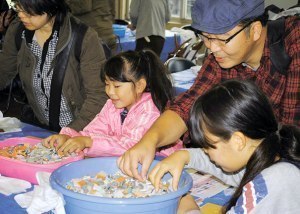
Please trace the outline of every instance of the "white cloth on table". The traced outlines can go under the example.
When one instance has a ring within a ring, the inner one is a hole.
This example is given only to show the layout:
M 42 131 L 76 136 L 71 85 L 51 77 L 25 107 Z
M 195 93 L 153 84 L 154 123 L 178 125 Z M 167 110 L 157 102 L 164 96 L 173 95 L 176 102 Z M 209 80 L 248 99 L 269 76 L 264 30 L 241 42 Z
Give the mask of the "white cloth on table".
M 26 209 L 29 214 L 39 214 L 53 210 L 54 213 L 61 214 L 65 214 L 64 203 L 63 197 L 60 193 L 55 190 L 51 188 L 49 180 L 50 176 L 50 173 L 46 172 L 37 172 L 36 176 L 39 185 L 35 185 L 33 191 L 22 194 L 16 195 L 15 198 L 16 202 L 23 208 L 27 208 Z
M 3 117 L 3 114 L 0 110 L 0 129 L 3 129 L 5 133 L 6 132 L 14 132 L 21 131 L 21 124 L 20 120 L 16 119 L 18 118 L 10 117 Z
M 7 196 L 11 194 L 17 194 L 15 193 L 25 192 L 26 190 L 27 189 L 31 187 L 31 186 L 30 182 L 24 180 L 13 178 L 2 176 L 0 174 L 0 193 L 1 193 Z

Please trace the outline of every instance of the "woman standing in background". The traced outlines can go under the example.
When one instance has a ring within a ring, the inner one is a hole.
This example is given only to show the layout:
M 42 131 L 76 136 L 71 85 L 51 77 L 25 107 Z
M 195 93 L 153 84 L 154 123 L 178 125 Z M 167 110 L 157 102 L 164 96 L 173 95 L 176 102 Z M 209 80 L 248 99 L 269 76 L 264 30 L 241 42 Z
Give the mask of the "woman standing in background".
M 136 50 L 139 51 L 145 48 L 149 48 L 155 52 L 159 57 L 164 46 L 165 38 L 165 32 L 166 24 L 170 19 L 170 12 L 169 7 L 168 0 L 159 0 L 161 1 L 153 0 L 132 0 L 130 7 L 130 13 L 131 25 L 128 26 L 132 30 L 136 30 Z

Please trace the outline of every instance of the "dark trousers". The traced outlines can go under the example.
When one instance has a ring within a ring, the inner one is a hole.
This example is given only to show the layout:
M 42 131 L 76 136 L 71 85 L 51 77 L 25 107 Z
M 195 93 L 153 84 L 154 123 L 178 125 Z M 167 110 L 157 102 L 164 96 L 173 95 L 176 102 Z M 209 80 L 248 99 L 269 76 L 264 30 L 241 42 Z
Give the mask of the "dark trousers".
M 147 48 L 153 50 L 159 57 L 161 53 L 164 45 L 165 39 L 163 37 L 159 36 L 151 35 L 153 36 L 149 36 L 150 42 L 147 42 L 145 38 L 141 38 L 136 40 L 136 48 L 135 50 L 139 51 L 144 49 Z

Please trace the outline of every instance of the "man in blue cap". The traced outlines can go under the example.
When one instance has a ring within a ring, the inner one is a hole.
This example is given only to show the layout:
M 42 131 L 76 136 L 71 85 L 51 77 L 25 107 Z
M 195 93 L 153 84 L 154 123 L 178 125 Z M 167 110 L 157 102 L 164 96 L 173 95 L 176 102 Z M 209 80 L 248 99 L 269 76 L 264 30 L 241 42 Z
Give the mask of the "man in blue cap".
M 156 149 L 160 147 L 170 145 L 188 131 L 187 123 L 190 109 L 195 99 L 214 85 L 225 80 L 234 78 L 243 79 L 252 79 L 265 93 L 269 97 L 276 116 L 279 122 L 289 124 L 300 125 L 300 106 L 299 102 L 300 94 L 300 21 L 296 16 L 285 18 L 284 35 L 283 41 L 284 49 L 291 60 L 287 68 L 282 70 L 274 68 L 274 59 L 271 63 L 271 54 L 267 26 L 268 15 L 264 11 L 264 0 L 197 0 L 193 6 L 192 15 L 192 27 L 198 30 L 199 35 L 211 52 L 205 61 L 192 87 L 185 93 L 181 94 L 157 120 L 143 137 L 139 143 L 125 153 L 118 161 L 120 169 L 124 172 L 139 179 L 144 179 L 155 154 Z M 138 173 L 137 168 L 138 163 L 143 164 L 141 174 Z

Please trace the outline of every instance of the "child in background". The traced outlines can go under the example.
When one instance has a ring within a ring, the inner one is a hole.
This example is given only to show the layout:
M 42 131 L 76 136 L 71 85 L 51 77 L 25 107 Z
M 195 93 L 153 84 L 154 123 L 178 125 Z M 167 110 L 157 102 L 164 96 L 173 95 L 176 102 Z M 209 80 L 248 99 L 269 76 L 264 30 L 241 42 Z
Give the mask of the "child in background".
M 222 212 L 227 213 L 299 213 L 300 207 L 300 142 L 300 132 L 298 127 L 288 126 L 279 127 L 267 97 L 253 83 L 234 80 L 230 80 L 219 84 L 197 99 L 192 108 L 190 113 L 189 128 L 193 141 L 198 144 L 200 148 L 183 150 L 176 152 L 161 162 L 150 172 L 149 177 L 154 186 L 158 189 L 161 177 L 168 171 L 173 175 L 173 188 L 177 189 L 179 177 L 185 165 L 190 168 L 194 168 L 205 173 L 211 174 L 228 184 L 238 188 Z M 179 213 L 196 213 L 197 205 L 190 201 L 192 197 L 186 196 L 190 199 L 188 203 L 180 202 Z
M 85 154 L 90 157 L 103 156 L 117 156 L 121 155 L 139 141 L 164 109 L 168 101 L 173 99 L 173 91 L 168 72 L 163 64 L 153 51 L 148 50 L 139 52 L 129 51 L 118 54 L 107 61 L 104 67 L 101 78 L 105 83 L 105 90 L 110 99 L 106 103 L 101 111 L 82 131 L 78 132 L 70 128 L 63 128 L 59 135 L 53 135 L 43 140 L 43 144 L 47 147 L 55 147 L 58 152 L 62 154 L 77 152 L 84 150 Z M 182 143 L 180 142 L 173 146 L 161 150 L 157 155 L 166 156 L 172 153 L 176 150 L 182 148 Z

